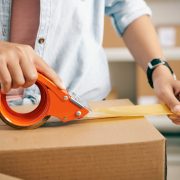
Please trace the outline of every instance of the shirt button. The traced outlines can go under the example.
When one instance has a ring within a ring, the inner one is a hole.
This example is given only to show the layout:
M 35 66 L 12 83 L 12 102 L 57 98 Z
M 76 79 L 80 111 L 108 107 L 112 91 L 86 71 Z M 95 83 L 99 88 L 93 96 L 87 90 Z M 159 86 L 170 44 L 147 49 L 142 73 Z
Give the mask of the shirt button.
M 45 39 L 43 38 L 39 38 L 39 41 L 38 39 L 39 44 L 43 44 L 45 41 Z

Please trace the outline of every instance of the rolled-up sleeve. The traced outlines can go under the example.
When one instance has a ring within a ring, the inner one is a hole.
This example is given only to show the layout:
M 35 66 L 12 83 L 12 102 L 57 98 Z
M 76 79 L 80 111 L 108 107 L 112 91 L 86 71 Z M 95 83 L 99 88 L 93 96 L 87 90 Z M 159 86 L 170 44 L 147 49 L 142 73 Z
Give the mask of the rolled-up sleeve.
M 112 19 L 112 20 L 117 31 L 120 35 L 123 35 L 124 32 L 127 27 L 135 20 L 141 16 L 146 15 L 152 16 L 151 15 L 152 13 L 150 8 L 148 6 L 144 0 L 106 0 L 105 3 L 105 14 L 113 18 Z

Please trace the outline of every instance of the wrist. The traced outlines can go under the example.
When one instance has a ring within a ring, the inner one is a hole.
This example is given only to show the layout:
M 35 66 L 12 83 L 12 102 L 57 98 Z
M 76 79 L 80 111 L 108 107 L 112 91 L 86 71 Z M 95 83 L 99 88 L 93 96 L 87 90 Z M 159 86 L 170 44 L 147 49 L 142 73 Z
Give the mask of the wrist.
M 154 81 L 156 81 L 160 78 L 162 81 L 162 78 L 168 80 L 166 79 L 171 79 L 176 78 L 175 75 L 173 71 L 167 62 L 160 59 L 154 59 L 148 63 L 147 74 L 148 81 L 151 87 L 153 88 L 154 86 Z

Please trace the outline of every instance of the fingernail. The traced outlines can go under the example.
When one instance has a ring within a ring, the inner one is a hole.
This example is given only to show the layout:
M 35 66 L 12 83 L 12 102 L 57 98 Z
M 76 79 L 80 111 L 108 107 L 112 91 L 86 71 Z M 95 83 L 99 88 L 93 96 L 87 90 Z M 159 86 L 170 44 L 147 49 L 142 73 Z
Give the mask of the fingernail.
M 180 105 L 176 105 L 173 109 L 173 112 L 177 114 L 180 114 Z

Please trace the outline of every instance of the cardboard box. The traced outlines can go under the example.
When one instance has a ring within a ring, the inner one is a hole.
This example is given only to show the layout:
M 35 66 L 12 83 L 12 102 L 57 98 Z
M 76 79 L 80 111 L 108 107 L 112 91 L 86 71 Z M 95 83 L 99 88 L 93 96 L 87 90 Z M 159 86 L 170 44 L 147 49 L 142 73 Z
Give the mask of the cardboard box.
M 180 59 L 178 60 L 169 60 L 168 62 L 172 68 L 175 73 L 178 80 L 180 80 Z
M 112 23 L 110 17 L 105 17 L 104 28 L 104 32 L 103 47 L 107 48 L 111 48 L 126 47 L 124 42 L 120 35 L 116 32 L 115 28 L 114 28 Z
M 109 179 L 118 180 L 162 180 L 166 178 L 166 160 L 165 139 L 149 122 L 144 119 L 136 119 L 110 118 L 112 119 L 100 120 L 91 120 L 77 121 L 64 125 L 52 127 L 43 127 L 33 130 L 15 130 L 5 125 L 1 124 L 0 129 L 0 172 L 28 180 L 29 179 L 45 179 L 80 180 L 84 180 L 88 179 L 93 180 L 111 180 Z M 112 101 L 95 102 L 90 104 L 92 108 L 126 105 L 133 105 L 127 100 L 110 100 Z
M 170 48 L 173 47 L 179 47 L 180 45 L 180 25 L 176 24 L 178 25 L 159 25 L 156 27 L 160 42 L 162 47 Z

